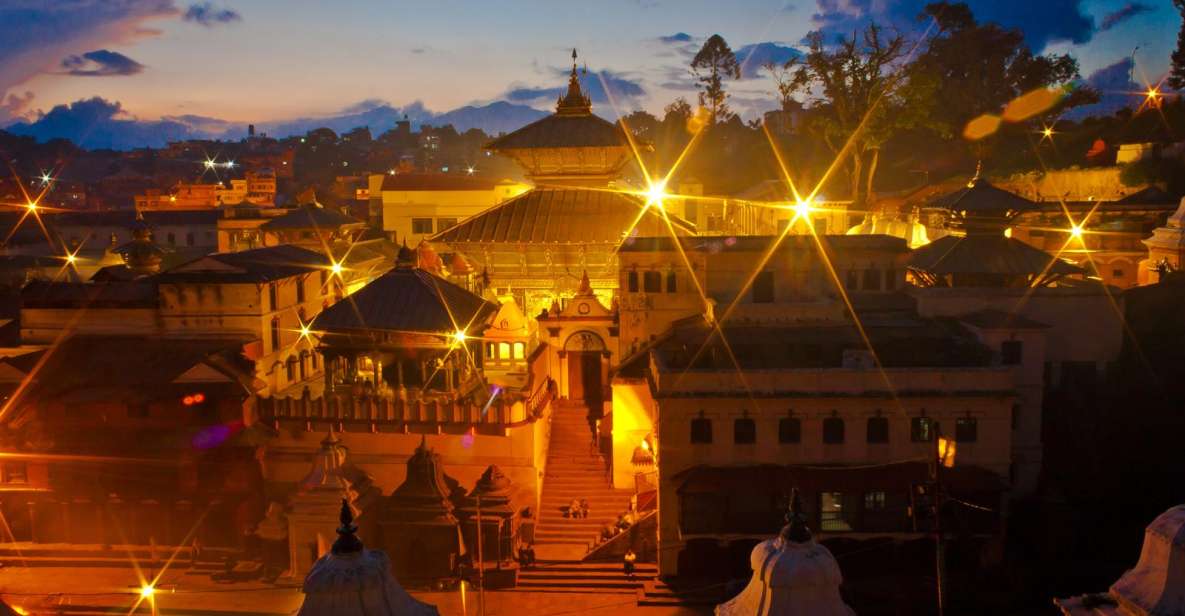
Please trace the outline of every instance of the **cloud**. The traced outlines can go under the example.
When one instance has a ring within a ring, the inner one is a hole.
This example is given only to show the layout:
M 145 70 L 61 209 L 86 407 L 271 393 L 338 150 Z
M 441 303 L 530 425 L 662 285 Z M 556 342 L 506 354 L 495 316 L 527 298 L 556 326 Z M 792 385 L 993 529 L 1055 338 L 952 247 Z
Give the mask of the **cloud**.
M 640 81 L 634 80 L 609 70 L 590 72 L 581 80 L 582 89 L 593 103 L 602 104 L 612 101 L 617 102 L 644 97 L 647 93 Z M 512 86 L 502 97 L 512 102 L 535 104 L 550 104 L 567 91 L 567 85 L 557 87 Z M 567 77 L 568 71 L 564 69 L 553 69 L 552 73 L 558 77 Z
M 30 111 L 30 105 L 35 95 L 30 91 L 26 91 L 23 95 L 15 93 L 8 94 L 7 97 L 0 97 L 0 127 L 17 120 L 24 119 L 27 112 Z
M 57 68 L 59 59 L 86 51 L 123 44 L 159 33 L 146 25 L 153 20 L 177 16 L 179 12 L 172 0 L 56 0 L 49 2 L 42 0 L 6 0 L 0 3 L 0 72 L 0 94 L 7 92 L 41 72 Z
M 763 66 L 769 63 L 780 65 L 792 59 L 801 57 L 802 53 L 796 49 L 774 42 L 762 42 L 758 43 L 745 45 L 736 50 L 735 54 L 742 67 L 742 79 L 752 79 L 761 77 L 763 72 Z
M 1138 2 L 1128 2 L 1121 8 L 1104 16 L 1099 27 L 1099 31 L 1107 31 L 1135 16 L 1142 13 L 1149 12 L 1153 10 L 1152 6 Z
M 658 37 L 659 42 L 671 44 L 692 42 L 694 39 L 691 35 L 685 32 L 677 32 L 677 33 L 670 35 Z
M 79 55 L 71 55 L 62 60 L 61 66 L 65 74 L 76 76 L 124 76 L 137 74 L 143 71 L 145 67 L 141 64 L 122 54 L 104 49 L 100 49 Z
M 238 12 L 228 8 L 219 8 L 210 2 L 203 2 L 189 5 L 182 18 L 186 21 L 199 24 L 206 27 L 210 27 L 221 24 L 226 24 L 241 21 L 242 17 Z
M 139 147 L 163 147 L 167 142 L 199 136 L 194 129 L 183 123 L 171 120 L 142 121 L 130 116 L 124 112 L 120 103 L 107 100 L 99 97 L 75 101 L 68 105 L 58 105 L 31 122 L 21 122 L 10 126 L 6 129 L 14 134 L 30 136 L 42 141 L 59 138 L 67 139 L 83 147 L 93 149 L 129 149 Z
M 1142 91 L 1142 87 L 1131 79 L 1133 65 L 1132 58 L 1128 56 L 1093 72 L 1083 82 L 1099 93 L 1099 102 L 1089 105 L 1077 107 L 1070 110 L 1064 115 L 1068 119 L 1080 119 L 1086 117 L 1111 115 L 1122 108 L 1135 106 L 1141 99 L 1131 93 Z
M 386 100 L 375 98 L 366 99 L 345 107 L 338 113 L 343 114 L 354 114 L 363 113 L 384 107 L 391 107 L 390 103 Z
M 1096 31 L 1094 20 L 1083 10 L 1084 0 L 964 0 L 979 22 L 994 22 L 1008 28 L 1022 29 L 1028 44 L 1039 53 L 1051 42 L 1068 41 L 1078 44 L 1088 42 Z M 818 10 L 812 17 L 815 27 L 823 32 L 828 39 L 841 35 L 850 37 L 853 31 L 863 27 L 873 20 L 880 24 L 894 27 L 905 32 L 920 33 L 927 23 L 916 19 L 931 0 L 896 0 L 889 2 L 878 0 L 816 0 Z

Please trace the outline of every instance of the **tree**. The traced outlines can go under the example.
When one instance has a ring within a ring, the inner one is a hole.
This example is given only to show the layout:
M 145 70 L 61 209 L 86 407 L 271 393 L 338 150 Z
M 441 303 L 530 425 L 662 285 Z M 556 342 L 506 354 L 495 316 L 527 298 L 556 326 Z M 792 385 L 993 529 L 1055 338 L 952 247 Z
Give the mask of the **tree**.
M 653 115 L 643 110 L 636 110 L 623 118 L 622 122 L 627 129 L 636 137 L 645 142 L 654 142 L 657 137 L 658 130 L 660 126 L 660 121 Z
M 933 117 L 947 135 L 960 133 L 967 122 L 984 113 L 997 113 L 1009 102 L 1027 92 L 1044 87 L 1067 85 L 1080 77 L 1077 61 L 1068 54 L 1035 55 L 1025 43 L 1023 32 L 1017 29 L 1006 29 L 995 23 L 978 24 L 967 4 L 942 1 L 927 5 L 920 17 L 934 19 L 937 31 L 911 68 L 912 75 L 942 84 L 941 101 L 933 109 Z M 1088 89 L 1078 88 L 1061 102 L 1058 110 L 1096 100 Z
M 835 156 L 845 158 L 848 169 L 850 197 L 861 204 L 870 198 L 882 143 L 895 131 L 923 122 L 928 105 L 921 83 L 907 90 L 902 89 L 907 48 L 905 38 L 897 33 L 887 37 L 879 26 L 871 24 L 861 33 L 850 38 L 842 38 L 833 46 L 825 44 L 822 33 L 817 31 L 807 34 L 808 51 L 804 57 L 792 59 L 782 66 L 785 71 L 793 71 L 793 76 L 778 93 L 786 100 L 796 91 L 818 94 L 806 122 L 808 129 L 824 141 Z
M 733 52 L 723 38 L 718 34 L 714 34 L 705 41 L 704 45 L 691 61 L 691 70 L 702 89 L 699 95 L 699 101 L 702 106 L 708 109 L 710 124 L 714 125 L 720 121 L 726 120 L 732 115 L 727 105 L 728 95 L 723 84 L 724 78 L 739 79 L 741 75 L 740 66 Z
M 1177 47 L 1171 55 L 1171 69 L 1167 82 L 1169 86 L 1175 89 L 1185 88 L 1185 0 L 1173 0 L 1173 3 L 1182 17 L 1182 24 L 1179 30 L 1177 43 Z

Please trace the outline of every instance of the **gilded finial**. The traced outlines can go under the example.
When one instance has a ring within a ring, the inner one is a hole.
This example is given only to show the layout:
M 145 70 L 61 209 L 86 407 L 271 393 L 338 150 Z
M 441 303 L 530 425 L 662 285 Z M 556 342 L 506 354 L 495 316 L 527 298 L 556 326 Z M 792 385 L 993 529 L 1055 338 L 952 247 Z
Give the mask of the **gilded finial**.
M 797 488 L 793 488 L 791 494 L 790 505 L 789 510 L 786 516 L 787 525 L 783 530 L 781 534 L 783 539 L 794 543 L 804 543 L 810 541 L 812 537 L 810 531 L 805 522 L 805 516 L 802 512 L 802 508 L 799 493 Z
M 337 529 L 338 537 L 332 547 L 332 553 L 337 554 L 352 553 L 361 551 L 364 548 L 362 543 L 355 534 L 359 528 L 353 524 L 354 517 L 352 510 L 347 499 L 343 498 L 339 518 L 341 526 Z

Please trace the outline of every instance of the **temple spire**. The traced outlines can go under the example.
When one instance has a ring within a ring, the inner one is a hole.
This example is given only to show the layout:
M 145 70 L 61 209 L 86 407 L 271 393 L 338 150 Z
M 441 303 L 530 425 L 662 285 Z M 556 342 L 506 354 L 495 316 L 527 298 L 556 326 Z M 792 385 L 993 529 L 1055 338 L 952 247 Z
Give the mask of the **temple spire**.
M 577 50 L 573 47 L 572 54 L 572 65 L 567 93 L 557 101 L 557 115 L 586 115 L 591 114 L 591 100 L 582 92 L 577 65 Z
M 339 517 L 341 525 L 337 530 L 338 536 L 332 547 L 332 554 L 338 554 L 361 552 L 363 545 L 356 535 L 358 528 L 353 522 L 353 512 L 347 499 L 343 498 Z
M 792 489 L 790 506 L 786 517 L 787 525 L 782 532 L 782 536 L 784 539 L 794 543 L 805 543 L 811 540 L 812 536 L 809 529 L 805 523 L 805 516 L 802 512 L 802 508 L 798 488 Z

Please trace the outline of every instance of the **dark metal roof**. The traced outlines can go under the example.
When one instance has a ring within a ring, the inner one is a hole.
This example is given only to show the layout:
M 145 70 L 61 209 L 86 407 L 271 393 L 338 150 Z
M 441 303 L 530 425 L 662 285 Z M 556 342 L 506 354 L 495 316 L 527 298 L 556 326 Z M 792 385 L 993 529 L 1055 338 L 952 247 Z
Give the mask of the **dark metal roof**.
M 1045 329 L 1050 327 L 1049 325 L 1018 314 L 996 309 L 982 309 L 957 318 L 961 322 L 982 329 Z
M 631 230 L 640 235 L 656 235 L 668 232 L 662 218 L 651 209 L 635 229 L 630 229 L 644 205 L 640 197 L 603 190 L 562 189 L 535 189 L 462 221 L 457 225 L 433 236 L 430 240 L 451 243 L 478 242 L 544 243 L 595 243 L 618 244 Z M 673 226 L 684 232 L 692 232 L 693 226 L 677 217 L 670 216 Z
M 237 382 L 246 385 L 252 383 L 252 365 L 242 354 L 243 340 L 233 339 L 164 339 L 151 336 L 73 336 L 57 344 L 52 350 L 40 351 L 2 360 L 23 372 L 29 373 L 47 352 L 43 365 L 37 370 L 31 394 L 37 396 L 61 396 L 76 392 L 90 399 L 125 399 L 129 392 L 142 399 L 153 397 L 153 388 L 171 385 L 178 377 L 199 364 L 206 364 Z
M 267 231 L 273 231 L 295 229 L 333 229 L 351 225 L 361 225 L 363 222 L 334 210 L 311 204 L 307 204 L 295 208 L 290 212 L 267 221 L 260 227 Z
M 330 259 L 325 255 L 292 245 L 280 245 L 237 252 L 211 254 L 178 266 L 157 276 L 157 280 L 164 282 L 266 282 L 326 269 L 331 265 Z
M 157 286 L 152 278 L 142 278 L 134 281 L 114 281 L 90 283 L 66 282 L 32 281 L 21 290 L 21 303 L 23 308 L 80 308 L 84 307 L 97 308 L 109 307 L 130 308 L 155 308 L 158 304 Z
M 1039 209 L 1039 204 L 1008 191 L 995 187 L 985 180 L 977 179 L 970 182 L 965 186 L 953 192 L 942 195 L 930 201 L 929 206 L 972 214 L 994 212 L 1021 212 Z
M 998 235 L 974 235 L 960 236 L 948 235 L 915 249 L 909 257 L 908 267 L 935 275 L 962 274 L 1048 275 L 1067 275 L 1084 273 L 1084 270 L 1019 240 Z
M 465 175 L 447 174 L 410 173 L 383 176 L 382 190 L 399 191 L 487 191 L 496 189 L 503 181 Z
M 628 141 L 621 126 L 590 113 L 586 115 L 551 115 L 531 123 L 517 130 L 493 140 L 485 148 L 492 150 L 531 149 L 535 148 L 600 147 L 628 146 Z
M 358 291 L 321 312 L 314 321 L 312 329 L 325 332 L 347 332 L 363 330 L 376 330 L 451 334 L 460 328 L 484 323 L 485 319 L 496 312 L 496 305 L 461 287 L 418 268 L 396 268 L 374 280 Z

